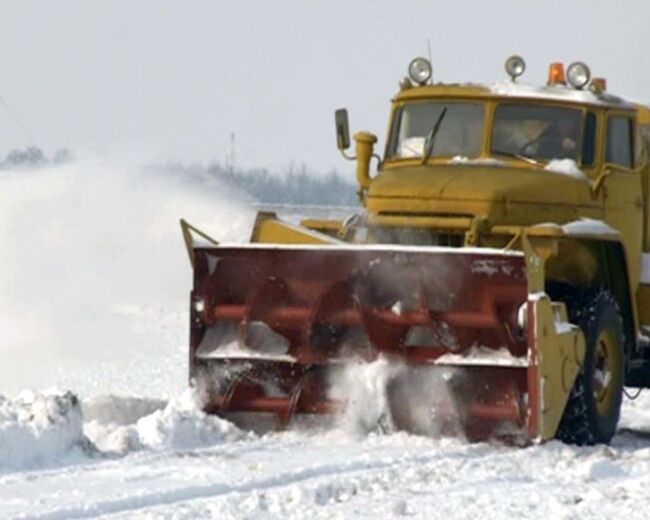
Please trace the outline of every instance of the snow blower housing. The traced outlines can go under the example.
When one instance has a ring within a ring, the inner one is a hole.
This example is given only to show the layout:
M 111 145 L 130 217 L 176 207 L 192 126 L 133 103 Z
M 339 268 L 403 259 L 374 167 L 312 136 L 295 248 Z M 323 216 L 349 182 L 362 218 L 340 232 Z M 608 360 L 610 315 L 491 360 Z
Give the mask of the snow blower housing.
M 206 411 L 226 415 L 248 413 L 272 416 L 278 425 L 288 425 L 297 414 L 334 414 L 346 408 L 346 398 L 332 388 L 338 372 L 351 363 L 370 362 L 381 356 L 406 367 L 401 378 L 425 379 L 447 370 L 448 403 L 429 398 L 436 414 L 453 409 L 464 434 L 473 439 L 516 433 L 530 440 L 558 439 L 581 444 L 610 441 L 616 430 L 624 386 L 650 387 L 650 168 L 646 159 L 650 143 L 650 110 L 607 93 L 604 79 L 592 79 L 586 64 L 551 64 L 547 85 L 537 88 L 516 83 L 526 67 L 517 55 L 505 63 L 510 80 L 494 86 L 433 84 L 430 62 L 416 57 L 394 98 L 383 159 L 374 153 L 375 136 L 366 132 L 355 133 L 355 157 L 346 154 L 350 144 L 347 111 L 338 109 L 335 116 L 337 143 L 344 156 L 355 161 L 362 211 L 343 221 L 307 219 L 297 226 L 281 221 L 273 213 L 258 213 L 250 244 L 222 245 L 183 220 L 181 225 L 195 275 L 191 303 L 190 377 L 204 391 Z M 395 381 L 388 390 L 392 420 L 399 427 L 418 431 L 403 389 L 408 385 Z M 370 176 L 371 159 L 377 158 L 377 172 Z

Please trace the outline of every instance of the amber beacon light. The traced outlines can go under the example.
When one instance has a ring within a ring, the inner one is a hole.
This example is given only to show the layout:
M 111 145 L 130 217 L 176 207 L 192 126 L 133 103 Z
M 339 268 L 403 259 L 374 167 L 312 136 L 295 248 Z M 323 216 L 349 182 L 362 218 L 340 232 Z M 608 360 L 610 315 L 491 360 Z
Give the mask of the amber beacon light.
M 566 80 L 565 76 L 564 67 L 562 63 L 556 62 L 550 64 L 549 68 L 548 83 L 549 86 L 556 85 L 566 85 Z

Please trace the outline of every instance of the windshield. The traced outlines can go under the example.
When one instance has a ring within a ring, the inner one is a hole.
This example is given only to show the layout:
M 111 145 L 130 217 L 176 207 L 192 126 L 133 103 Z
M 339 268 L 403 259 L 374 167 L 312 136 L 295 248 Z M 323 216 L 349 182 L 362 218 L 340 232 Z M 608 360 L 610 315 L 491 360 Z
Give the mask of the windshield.
M 497 155 L 521 156 L 540 160 L 563 159 L 572 159 L 577 161 L 580 156 L 580 149 L 583 113 L 578 109 L 552 107 L 528 104 L 501 104 L 496 107 L 492 132 L 491 153 Z
M 464 103 L 440 101 L 438 102 L 416 103 L 405 105 L 401 108 L 396 119 L 388 152 L 388 156 L 394 158 L 412 158 L 423 157 L 427 136 L 431 135 L 434 126 L 439 119 L 440 121 L 429 157 L 452 157 L 456 156 L 475 157 L 479 155 L 481 146 L 484 116 L 484 106 L 479 103 Z M 441 119 L 441 115 L 446 107 L 446 112 Z

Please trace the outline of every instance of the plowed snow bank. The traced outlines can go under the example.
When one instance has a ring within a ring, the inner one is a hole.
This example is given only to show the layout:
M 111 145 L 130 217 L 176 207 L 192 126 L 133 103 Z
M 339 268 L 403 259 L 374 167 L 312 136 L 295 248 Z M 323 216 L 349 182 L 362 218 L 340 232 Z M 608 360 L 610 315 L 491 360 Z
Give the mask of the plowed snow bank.
M 201 411 L 194 394 L 189 390 L 165 404 L 158 400 L 127 398 L 109 396 L 93 399 L 83 405 L 89 412 L 89 420 L 85 426 L 85 432 L 101 451 L 122 454 L 141 449 L 189 449 L 217 444 L 228 441 L 237 440 L 247 435 L 232 424 L 218 417 L 205 414 Z
M 84 423 L 82 407 L 76 395 L 70 392 L 22 392 L 13 400 L 0 395 L 0 472 L 39 468 L 63 462 L 82 461 L 90 455 L 123 455 L 135 450 L 148 449 L 157 450 L 198 448 L 240 439 L 248 435 L 229 422 L 202 412 L 193 393 L 188 391 L 167 403 L 157 400 L 108 396 L 92 399 L 83 405 L 91 420 Z
M 158 449 L 172 448 L 179 449 L 186 449 L 215 444 L 220 442 L 238 440 L 244 433 L 231 423 L 221 418 L 203 413 L 199 407 L 194 394 L 188 390 L 177 399 L 171 400 L 166 407 L 138 420 L 135 426 L 138 432 L 141 442 L 148 447 Z
M 57 462 L 66 457 L 79 457 L 94 450 L 93 446 L 83 433 L 83 419 L 80 405 L 76 396 L 70 392 L 62 393 L 44 393 L 40 394 L 26 391 L 13 400 L 0 396 L 0 469 L 22 469 L 46 465 Z

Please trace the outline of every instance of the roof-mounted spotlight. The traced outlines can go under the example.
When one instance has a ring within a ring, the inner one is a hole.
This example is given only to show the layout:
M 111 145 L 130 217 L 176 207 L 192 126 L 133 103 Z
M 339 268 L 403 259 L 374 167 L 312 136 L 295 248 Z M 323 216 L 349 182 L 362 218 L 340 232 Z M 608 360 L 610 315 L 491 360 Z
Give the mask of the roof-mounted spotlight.
M 404 77 L 403 79 L 399 81 L 399 86 L 401 90 L 405 90 L 410 88 L 413 86 L 411 81 L 408 77 Z
M 507 73 L 510 77 L 513 82 L 526 71 L 526 64 L 524 60 L 521 56 L 517 55 L 513 55 L 508 58 L 505 63 L 505 68 Z
M 577 89 L 581 89 L 585 87 L 589 82 L 591 78 L 590 70 L 588 66 L 582 62 L 575 62 L 568 66 L 567 73 L 567 78 L 570 85 Z
M 598 95 L 601 94 L 607 90 L 607 82 L 605 78 L 600 77 L 592 79 L 589 87 L 592 92 Z
M 420 57 L 415 57 L 410 63 L 408 67 L 408 73 L 411 79 L 418 85 L 424 85 L 429 81 L 432 76 L 432 67 L 430 62 L 426 58 Z

